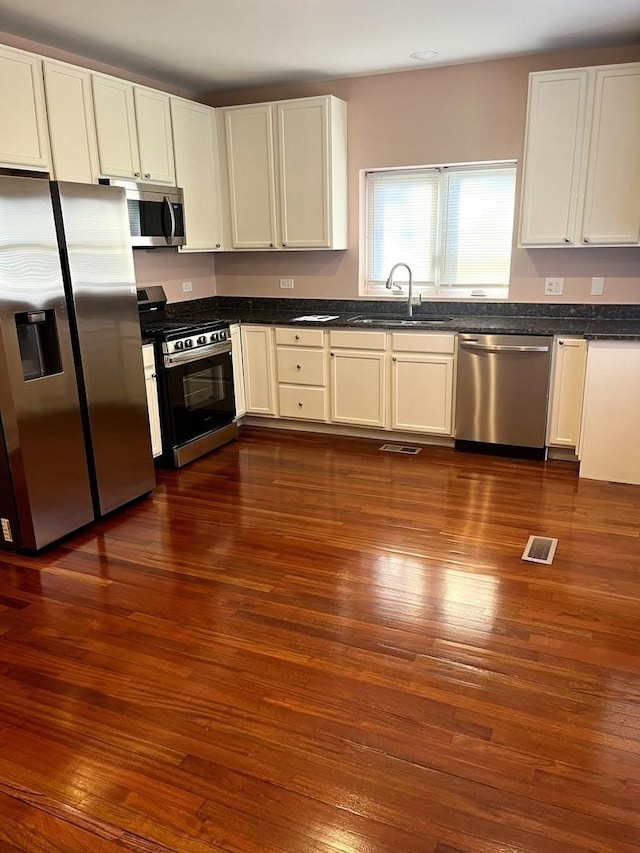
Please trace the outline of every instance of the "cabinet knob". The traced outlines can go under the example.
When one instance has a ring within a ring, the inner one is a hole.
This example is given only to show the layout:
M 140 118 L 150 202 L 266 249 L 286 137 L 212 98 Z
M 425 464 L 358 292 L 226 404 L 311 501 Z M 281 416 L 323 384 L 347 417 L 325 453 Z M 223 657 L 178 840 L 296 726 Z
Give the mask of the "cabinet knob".
M 300 337 L 297 333 L 295 336 L 295 340 L 299 340 L 300 338 Z
M 296 364 L 296 369 L 299 370 L 301 369 L 301 365 L 300 364 Z
M 147 179 L 149 179 L 151 177 L 150 173 L 145 173 L 144 177 Z
M 139 172 L 135 172 L 134 175 L 134 177 L 139 178 L 141 175 L 141 173 Z
M 216 243 L 215 246 L 215 248 L 220 248 L 221 246 L 221 244 L 220 243 Z
M 303 407 L 303 403 L 302 402 L 298 402 L 298 407 L 302 408 Z
M 270 248 L 274 248 L 274 244 L 272 243 L 269 244 Z
M 394 357 L 392 357 L 392 361 L 395 362 L 397 361 L 397 359 L 394 355 Z
M 562 340 L 559 340 L 558 343 L 559 346 L 564 346 L 565 344 L 566 343 Z
M 583 240 L 584 243 L 588 243 L 590 242 L 590 238 L 586 237 L 584 237 Z
M 286 247 L 287 244 L 283 242 L 282 245 L 284 247 Z
M 570 243 L 572 242 L 570 238 L 569 237 L 565 237 L 564 239 L 565 243 Z

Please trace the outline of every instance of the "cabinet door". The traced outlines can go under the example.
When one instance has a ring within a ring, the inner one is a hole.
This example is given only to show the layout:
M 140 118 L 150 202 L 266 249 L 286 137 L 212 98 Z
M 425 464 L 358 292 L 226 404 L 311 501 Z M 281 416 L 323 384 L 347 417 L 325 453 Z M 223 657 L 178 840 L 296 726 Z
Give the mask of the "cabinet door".
M 141 180 L 168 185 L 175 185 L 175 172 L 169 96 L 157 91 L 140 87 L 134 87 L 135 115 L 140 161 Z
M 557 446 L 576 447 L 578 442 L 580 428 L 587 349 L 587 344 L 585 340 L 571 337 L 558 339 L 555 344 L 553 373 L 549 423 L 548 444 Z
M 588 351 L 581 438 L 580 467 L 580 477 L 640 485 L 640 385 L 637 380 L 640 375 L 640 342 L 590 341 Z
M 140 171 L 133 90 L 133 85 L 125 81 L 93 74 L 92 82 L 100 171 L 101 175 L 133 179 L 140 179 Z
M 263 415 L 276 415 L 277 411 L 273 335 L 273 329 L 266 326 L 242 326 L 242 347 L 246 409 L 247 413 Z
M 213 251 L 222 247 L 219 186 L 217 166 L 217 142 L 215 126 L 215 109 L 181 99 L 171 98 L 171 108 L 176 174 L 176 183 L 184 190 L 185 210 L 185 223 L 187 244 L 180 250 L 193 251 Z
M 237 249 L 262 249 L 275 248 L 277 244 L 277 230 L 272 109 L 270 103 L 224 110 L 226 157 L 228 177 L 230 226 L 232 246 Z
M 453 388 L 453 356 L 406 354 L 394 354 L 392 361 L 392 389 L 391 393 L 392 429 L 414 432 L 434 433 L 451 436 L 453 431 L 452 414 Z
M 378 427 L 385 427 L 386 391 L 385 354 L 380 352 L 354 351 L 332 351 L 331 356 L 331 420 L 340 423 Z
M 145 374 L 145 383 L 149 418 L 152 452 L 154 458 L 160 456 L 162 452 L 162 443 L 157 383 L 155 368 L 155 361 L 153 344 L 147 344 L 143 346 L 143 358 Z
M 0 102 L 2 106 L 2 116 L 0 120 L 0 164 L 7 166 L 49 170 L 50 162 L 41 62 L 39 58 L 28 53 L 0 46 Z
M 640 241 L 640 64 L 599 69 L 595 73 L 595 92 L 592 137 L 588 162 L 583 233 L 584 243 L 599 245 L 637 245 Z
M 55 180 L 89 183 L 94 183 L 99 173 L 97 145 L 92 97 L 90 72 L 74 66 L 47 60 L 43 64 L 48 121 L 54 174 Z
M 331 166 L 329 156 L 329 99 L 320 97 L 289 101 L 277 105 L 276 113 L 278 134 L 279 194 L 281 213 L 281 245 L 285 248 L 326 248 L 330 246 Z
M 246 408 L 243 367 L 243 361 L 242 338 L 239 324 L 235 324 L 230 327 L 232 346 L 234 392 L 236 409 L 236 417 L 240 419 L 246 412 Z
M 588 75 L 586 68 L 564 71 L 535 73 L 530 76 L 521 212 L 520 241 L 521 246 L 570 245 L 581 242 L 577 231 L 577 213 L 581 192 L 580 182 L 585 158 L 585 127 L 587 112 Z

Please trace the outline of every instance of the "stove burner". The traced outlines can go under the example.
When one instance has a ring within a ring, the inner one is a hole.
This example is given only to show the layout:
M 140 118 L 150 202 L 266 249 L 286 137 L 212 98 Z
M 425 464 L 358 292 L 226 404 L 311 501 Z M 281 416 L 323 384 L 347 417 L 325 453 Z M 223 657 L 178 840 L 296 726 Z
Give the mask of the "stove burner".
M 152 337 L 163 340 L 167 340 L 182 336 L 195 336 L 211 331 L 225 328 L 228 324 L 221 320 L 207 321 L 196 321 L 180 320 L 170 321 L 166 319 L 151 320 L 147 321 L 141 318 L 141 330 L 145 336 Z

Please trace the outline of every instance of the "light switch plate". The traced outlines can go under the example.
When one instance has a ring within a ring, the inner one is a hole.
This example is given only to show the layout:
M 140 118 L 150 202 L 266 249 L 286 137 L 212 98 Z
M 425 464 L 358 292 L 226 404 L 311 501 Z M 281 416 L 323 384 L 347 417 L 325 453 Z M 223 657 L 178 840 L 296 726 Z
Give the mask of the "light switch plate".
M 604 291 L 604 277 L 592 277 L 591 284 L 591 295 L 603 295 Z
M 563 291 L 564 278 L 545 278 L 545 287 L 544 291 L 545 295 L 562 295 Z
M 193 288 L 192 282 L 188 281 L 189 282 L 183 282 L 182 289 L 183 287 L 183 292 L 187 293 L 188 292 L 192 292 Z

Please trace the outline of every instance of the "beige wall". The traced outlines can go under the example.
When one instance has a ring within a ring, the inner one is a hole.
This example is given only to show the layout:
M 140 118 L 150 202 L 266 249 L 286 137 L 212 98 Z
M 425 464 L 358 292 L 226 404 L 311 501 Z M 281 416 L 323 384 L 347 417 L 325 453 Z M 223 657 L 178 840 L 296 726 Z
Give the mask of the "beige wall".
M 522 160 L 529 71 L 640 60 L 640 46 L 542 55 L 318 83 L 212 95 L 206 100 L 214 106 L 331 93 L 348 101 L 349 213 L 349 250 L 339 252 L 220 254 L 215 259 L 217 293 L 224 295 L 358 298 L 358 253 L 359 172 L 366 168 L 504 159 Z M 640 303 L 640 249 L 592 249 L 523 250 L 514 248 L 510 301 L 543 301 Z M 552 300 L 543 295 L 544 276 L 564 276 L 565 294 Z M 605 297 L 590 297 L 590 276 L 605 276 Z M 295 278 L 294 291 L 279 290 L 279 277 Z
M 133 253 L 137 286 L 159 284 L 163 286 L 169 302 L 183 301 L 207 297 L 216 295 L 213 253 L 178 253 L 176 249 L 160 248 L 158 249 L 135 249 Z M 192 291 L 185 293 L 182 286 L 187 282 L 192 282 Z

